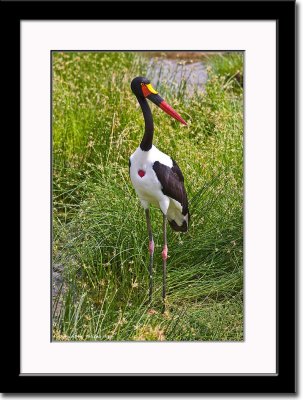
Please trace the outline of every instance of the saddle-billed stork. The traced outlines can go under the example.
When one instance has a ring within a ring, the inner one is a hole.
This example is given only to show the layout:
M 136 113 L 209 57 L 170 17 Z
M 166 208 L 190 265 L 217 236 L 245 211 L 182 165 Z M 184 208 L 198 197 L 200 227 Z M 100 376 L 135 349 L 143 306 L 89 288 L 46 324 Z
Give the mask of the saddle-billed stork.
M 153 264 L 154 244 L 150 218 L 149 205 L 152 204 L 160 208 L 163 214 L 163 239 L 164 243 L 162 252 L 163 266 L 163 285 L 162 289 L 163 307 L 163 311 L 165 310 L 166 290 L 166 262 L 168 254 L 166 231 L 167 220 L 173 230 L 181 232 L 187 232 L 189 224 L 189 213 L 187 196 L 184 184 L 184 178 L 182 173 L 176 162 L 170 157 L 156 148 L 153 144 L 153 139 L 154 127 L 152 114 L 150 108 L 146 99 L 150 100 L 168 114 L 185 125 L 187 125 L 180 115 L 160 97 L 147 78 L 143 77 L 135 77 L 131 83 L 131 88 L 137 99 L 141 107 L 145 123 L 145 131 L 140 145 L 130 157 L 129 162 L 129 170 L 132 183 L 143 207 L 145 211 L 149 241 L 149 251 L 150 255 L 149 266 L 149 303 L 152 299 L 153 279 L 152 274 Z

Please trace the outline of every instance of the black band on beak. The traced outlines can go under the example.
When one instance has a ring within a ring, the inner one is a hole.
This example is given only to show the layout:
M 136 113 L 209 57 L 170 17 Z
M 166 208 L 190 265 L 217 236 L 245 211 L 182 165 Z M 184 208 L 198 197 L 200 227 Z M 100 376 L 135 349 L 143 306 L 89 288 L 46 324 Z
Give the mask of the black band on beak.
M 148 99 L 158 106 L 160 106 L 160 104 L 165 100 L 162 98 L 157 94 L 149 94 L 151 95 L 147 96 Z
M 163 98 L 162 98 L 157 94 L 151 94 L 147 96 L 147 98 L 162 109 L 162 110 L 175 119 L 179 121 L 184 125 L 188 125 L 187 124 L 184 120 L 170 105 L 165 102 Z

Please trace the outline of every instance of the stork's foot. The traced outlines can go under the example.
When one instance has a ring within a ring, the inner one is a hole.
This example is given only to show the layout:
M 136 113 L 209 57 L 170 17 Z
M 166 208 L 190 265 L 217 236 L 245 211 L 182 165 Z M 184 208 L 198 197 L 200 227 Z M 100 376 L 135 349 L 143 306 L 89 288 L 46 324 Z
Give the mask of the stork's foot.
M 150 315 L 158 314 L 158 313 L 155 309 L 151 308 L 146 312 Z
M 165 245 L 162 251 L 162 258 L 163 260 L 167 260 L 168 256 L 168 249 L 167 245 Z

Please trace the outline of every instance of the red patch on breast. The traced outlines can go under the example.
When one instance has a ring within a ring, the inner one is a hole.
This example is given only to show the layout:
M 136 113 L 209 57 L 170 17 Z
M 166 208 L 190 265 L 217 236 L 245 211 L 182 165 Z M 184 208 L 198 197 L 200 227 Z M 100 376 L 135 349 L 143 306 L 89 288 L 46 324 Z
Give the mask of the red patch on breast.
M 139 169 L 138 174 L 141 178 L 145 175 L 145 171 L 141 170 L 140 171 Z

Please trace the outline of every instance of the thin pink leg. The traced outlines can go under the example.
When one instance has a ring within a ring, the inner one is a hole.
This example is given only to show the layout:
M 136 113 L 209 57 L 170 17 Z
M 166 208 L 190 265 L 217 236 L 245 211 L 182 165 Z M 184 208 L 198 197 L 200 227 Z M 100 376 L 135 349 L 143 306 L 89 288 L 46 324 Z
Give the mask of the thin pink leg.
M 162 312 L 165 312 L 166 304 L 166 262 L 168 254 L 167 255 L 168 251 L 167 241 L 166 230 L 167 220 L 166 215 L 163 214 L 163 239 L 164 243 L 162 252 L 163 266 L 163 280 L 162 293 L 163 307 Z
M 151 226 L 150 216 L 149 209 L 145 210 L 147 226 L 149 238 L 149 251 L 150 255 L 149 266 L 149 302 L 150 304 L 152 300 L 153 282 L 153 260 L 154 248 L 154 244 Z
M 168 249 L 167 245 L 164 245 L 164 247 L 162 251 L 162 258 L 163 260 L 167 260 L 168 256 Z
M 150 241 L 149 242 L 149 252 L 151 256 L 154 252 L 154 241 L 152 240 Z

